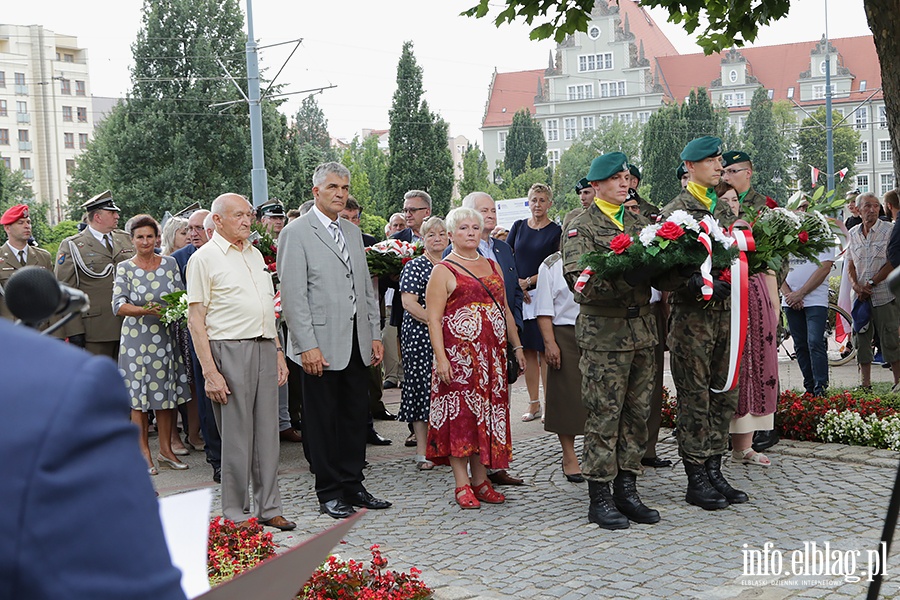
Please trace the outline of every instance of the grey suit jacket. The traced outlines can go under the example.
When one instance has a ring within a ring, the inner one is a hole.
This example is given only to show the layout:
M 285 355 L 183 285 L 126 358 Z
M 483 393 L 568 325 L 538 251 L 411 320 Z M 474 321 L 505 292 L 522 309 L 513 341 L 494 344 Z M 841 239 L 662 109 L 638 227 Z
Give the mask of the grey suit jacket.
M 365 365 L 371 363 L 372 339 L 380 340 L 379 309 L 367 266 L 362 236 L 358 227 L 346 220 L 340 220 L 340 225 L 350 257 L 353 272 L 343 260 L 333 236 L 323 225 L 313 210 L 284 227 L 279 237 L 277 265 L 281 286 L 282 312 L 290 333 L 287 351 L 296 363 L 301 364 L 300 353 L 319 347 L 328 365 L 327 370 L 343 370 L 349 363 L 352 348 L 353 308 L 352 295 L 355 287 L 357 308 L 357 342 Z

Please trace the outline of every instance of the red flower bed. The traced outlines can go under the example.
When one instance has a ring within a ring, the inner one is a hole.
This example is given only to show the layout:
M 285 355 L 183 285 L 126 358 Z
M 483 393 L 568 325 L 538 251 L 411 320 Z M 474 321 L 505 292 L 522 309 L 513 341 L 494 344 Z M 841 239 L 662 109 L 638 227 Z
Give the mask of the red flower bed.
M 817 426 L 821 418 L 830 410 L 844 411 L 851 410 L 858 413 L 864 418 L 872 414 L 881 419 L 896 413 L 894 409 L 884 405 L 878 399 L 856 398 L 848 391 L 828 397 L 815 397 L 809 394 L 800 395 L 791 389 L 781 393 L 775 416 L 775 424 L 781 435 L 786 438 L 804 441 L 821 441 L 817 435 Z

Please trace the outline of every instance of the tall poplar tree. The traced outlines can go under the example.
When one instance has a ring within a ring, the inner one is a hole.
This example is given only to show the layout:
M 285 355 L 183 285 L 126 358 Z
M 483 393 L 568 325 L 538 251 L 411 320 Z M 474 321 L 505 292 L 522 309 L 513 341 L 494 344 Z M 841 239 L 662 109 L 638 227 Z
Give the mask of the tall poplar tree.
M 427 103 L 423 100 L 422 71 L 413 54 L 413 43 L 408 41 L 404 43 L 397 69 L 396 81 L 397 85 L 389 114 L 390 129 L 388 166 L 385 181 L 387 197 L 384 208 L 391 212 L 399 211 L 403 205 L 403 195 L 410 189 L 424 190 L 432 196 L 433 203 L 432 212 L 437 215 L 443 215 L 447 211 L 452 190 L 453 168 L 447 133 L 448 127 L 444 120 L 429 110 Z
M 527 170 L 526 164 L 530 163 L 530 168 L 539 168 L 547 165 L 547 146 L 541 126 L 531 115 L 527 108 L 522 108 L 514 114 L 511 126 L 507 136 L 504 165 L 515 178 Z
M 788 149 L 785 138 L 779 131 L 773 112 L 773 105 L 765 88 L 760 87 L 755 90 L 751 103 L 751 108 L 743 132 L 746 143 L 746 152 L 751 156 L 754 174 L 752 184 L 758 192 L 776 199 L 783 205 L 788 198 L 787 185 L 788 175 L 786 158 Z

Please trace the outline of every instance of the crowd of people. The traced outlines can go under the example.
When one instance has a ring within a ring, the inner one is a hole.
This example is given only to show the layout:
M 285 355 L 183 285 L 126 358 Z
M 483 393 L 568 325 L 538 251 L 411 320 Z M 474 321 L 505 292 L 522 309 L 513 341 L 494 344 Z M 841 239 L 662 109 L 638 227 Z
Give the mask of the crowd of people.
M 725 229 L 750 221 L 768 200 L 752 188 L 753 162 L 744 151 L 723 151 L 721 139 L 705 136 L 686 144 L 675 174 L 683 187 L 677 198 L 653 203 L 639 196 L 640 169 L 618 151 L 597 156 L 575 189 L 582 205 L 556 222 L 551 216 L 554 195 L 549 186 L 537 182 L 528 191 L 529 218 L 516 221 L 508 231 L 498 227 L 495 199 L 482 191 L 470 194 L 445 216 L 433 215 L 431 195 L 419 189 L 405 193 L 402 211 L 389 217 L 384 236 L 421 245 L 422 253 L 394 276 L 371 277 L 365 252 L 376 240 L 359 229 L 362 207 L 349 195 L 350 172 L 338 163 L 319 164 L 312 178 L 313 200 L 291 211 L 274 199 L 255 209 L 242 195 L 223 193 L 205 210 L 196 205 L 159 223 L 151 215 L 135 215 L 119 230 L 120 211 L 109 191 L 84 202 L 85 228 L 61 243 L 55 260 L 33 244 L 27 205 L 12 206 L 0 219 L 8 239 L 0 250 L 0 287 L 21 267 L 51 268 L 60 282 L 85 292 L 91 307 L 65 324 L 59 335 L 75 346 L 115 360 L 129 398 L 139 448 L 151 476 L 160 468 L 188 469 L 179 457 L 202 450 L 222 491 L 222 514 L 239 523 L 256 516 L 263 524 L 288 531 L 296 526 L 282 514 L 277 472 L 280 441 L 303 443 L 321 513 L 345 518 L 361 507 L 386 510 L 393 504 L 370 493 L 363 484 L 366 444 L 391 444 L 374 429 L 373 418 L 406 421 L 416 469 L 451 466 L 453 497 L 463 510 L 506 500 L 494 486 L 524 484 L 511 473 L 510 381 L 522 371 L 530 405 L 520 421 L 538 421 L 559 439 L 561 471 L 568 482 L 588 484 L 588 519 L 606 530 L 659 522 L 661 514 L 641 501 L 636 482 L 646 469 L 672 466 L 656 452 L 663 398 L 663 365 L 667 350 L 677 399 L 676 438 L 687 479 L 686 502 L 710 511 L 751 500 L 749 494 L 730 485 L 723 471 L 723 458 L 758 468 L 772 464 L 763 451 L 776 442 L 774 416 L 779 390 L 776 340 L 780 308 L 785 312 L 807 393 L 822 396 L 829 386 L 825 337 L 828 279 L 839 250 L 824 251 L 817 262 L 794 259 L 782 273 L 759 273 L 749 277 L 746 344 L 736 385 L 728 386 L 732 331 L 730 278 L 716 269 L 707 280 L 696 266 L 666 271 L 645 267 L 607 278 L 585 276 L 580 257 L 589 252 L 611 250 L 611 240 L 681 211 L 699 221 L 709 216 Z M 900 390 L 900 314 L 885 280 L 900 258 L 900 234 L 881 213 L 879 197 L 864 192 L 852 198 L 844 279 L 853 290 L 855 339 L 862 386 L 870 386 L 873 361 L 889 364 Z M 188 305 L 186 322 L 164 323 L 165 295 L 184 290 Z M 254 220 L 260 223 L 278 251 L 271 269 L 255 244 Z M 402 387 L 398 416 L 385 408 L 382 389 Z M 897 191 L 887 193 L 884 208 L 893 219 L 900 211 Z M 153 457 L 148 438 L 155 427 L 159 452 Z M 0 294 L 0 315 L 12 318 Z M 576 437 L 583 436 L 583 455 L 576 454 Z

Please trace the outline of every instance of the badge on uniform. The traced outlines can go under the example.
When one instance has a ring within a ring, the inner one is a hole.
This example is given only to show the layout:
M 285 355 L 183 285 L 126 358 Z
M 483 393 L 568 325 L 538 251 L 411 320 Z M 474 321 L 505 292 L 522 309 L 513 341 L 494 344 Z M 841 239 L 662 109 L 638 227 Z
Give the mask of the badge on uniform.
M 65 255 L 66 254 L 62 253 L 58 256 L 57 263 L 57 264 L 61 265 L 64 263 L 65 259 Z
M 577 229 L 572 229 L 567 232 L 567 237 L 570 238 L 576 237 L 578 234 Z

